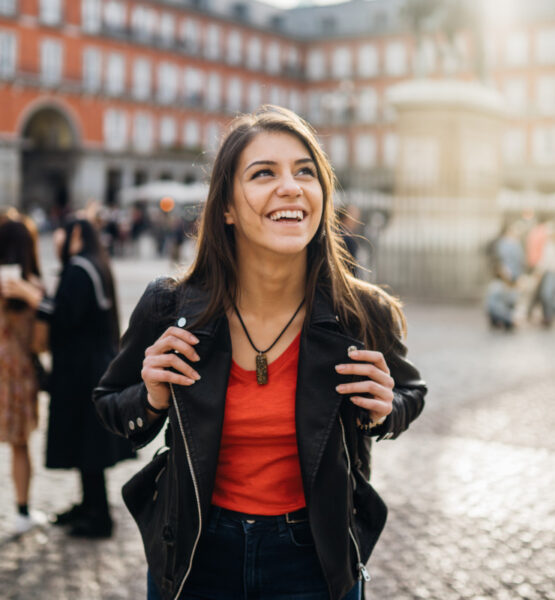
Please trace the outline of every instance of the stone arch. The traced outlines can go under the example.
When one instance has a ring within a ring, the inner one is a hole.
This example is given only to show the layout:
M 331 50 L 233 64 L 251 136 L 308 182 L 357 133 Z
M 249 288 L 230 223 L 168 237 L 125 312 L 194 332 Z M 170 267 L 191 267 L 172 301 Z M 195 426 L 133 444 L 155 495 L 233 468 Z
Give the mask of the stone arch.
M 54 103 L 42 103 L 29 108 L 21 120 L 20 130 L 21 148 L 21 206 L 25 211 L 40 206 L 51 218 L 58 219 L 68 210 L 71 203 L 71 192 L 77 164 L 79 159 L 80 135 L 69 110 Z

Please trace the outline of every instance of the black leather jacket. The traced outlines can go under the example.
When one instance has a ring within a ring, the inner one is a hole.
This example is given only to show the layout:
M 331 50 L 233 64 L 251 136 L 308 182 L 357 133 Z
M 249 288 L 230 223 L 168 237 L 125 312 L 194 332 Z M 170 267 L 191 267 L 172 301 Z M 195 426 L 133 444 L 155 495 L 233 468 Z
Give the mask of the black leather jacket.
M 334 389 L 346 378 L 335 371 L 334 365 L 347 360 L 347 348 L 352 344 L 362 347 L 342 326 L 323 295 L 318 295 L 300 342 L 296 403 L 296 424 L 300 465 L 310 524 L 317 554 L 327 581 L 330 600 L 339 600 L 351 589 L 357 578 L 367 577 L 365 565 L 385 523 L 387 510 L 384 503 L 369 483 L 371 438 L 356 426 L 357 408 Z M 178 598 L 190 570 L 202 528 L 210 507 L 218 456 L 232 352 L 227 318 L 223 317 L 193 331 L 200 341 L 196 348 L 201 360 L 194 365 L 202 378 L 190 387 L 172 386 L 166 438 L 169 449 L 159 454 L 123 487 L 124 499 L 140 528 L 150 571 L 165 599 Z M 166 420 L 162 417 L 149 424 L 144 404 L 147 392 L 140 375 L 145 351 L 175 320 L 176 294 L 163 279 L 151 283 L 134 311 L 119 354 L 111 364 L 94 392 L 94 399 L 102 419 L 109 429 L 128 438 L 138 447 L 144 446 L 158 434 Z M 380 439 L 397 437 L 422 410 L 426 388 L 414 366 L 404 358 L 406 350 L 398 341 L 385 357 L 395 381 L 393 411 L 382 425 L 370 431 Z M 180 315 L 192 322 L 204 306 L 204 294 L 189 285 Z

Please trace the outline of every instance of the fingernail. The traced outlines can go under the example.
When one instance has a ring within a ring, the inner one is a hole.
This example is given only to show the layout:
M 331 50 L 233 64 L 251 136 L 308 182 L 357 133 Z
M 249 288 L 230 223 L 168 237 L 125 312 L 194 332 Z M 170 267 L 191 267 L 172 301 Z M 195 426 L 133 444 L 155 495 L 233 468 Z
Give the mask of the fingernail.
M 195 372 L 195 375 L 194 376 L 196 381 L 200 380 L 201 378 L 200 374 L 199 374 Z
M 199 361 L 200 359 L 199 355 L 195 353 L 194 358 L 195 361 Z
M 344 370 L 345 369 L 345 365 L 341 364 L 340 365 L 336 365 L 335 368 L 336 370 L 340 372 Z
M 191 339 L 192 343 L 196 344 L 199 343 L 199 339 L 194 336 L 192 336 Z
M 343 385 L 337 385 L 335 389 L 336 389 L 337 392 L 341 392 L 344 388 Z
M 356 354 L 358 351 L 357 347 L 353 345 L 354 346 L 349 346 L 347 350 L 348 355 Z

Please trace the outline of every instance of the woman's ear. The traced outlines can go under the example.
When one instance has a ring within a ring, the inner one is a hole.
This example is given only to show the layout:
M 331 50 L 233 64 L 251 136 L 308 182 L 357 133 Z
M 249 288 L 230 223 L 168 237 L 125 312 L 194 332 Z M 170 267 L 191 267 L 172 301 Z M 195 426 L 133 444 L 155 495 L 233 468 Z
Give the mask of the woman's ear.
M 225 224 L 228 225 L 233 225 L 234 223 L 234 219 L 232 214 L 230 210 L 226 210 L 224 213 Z

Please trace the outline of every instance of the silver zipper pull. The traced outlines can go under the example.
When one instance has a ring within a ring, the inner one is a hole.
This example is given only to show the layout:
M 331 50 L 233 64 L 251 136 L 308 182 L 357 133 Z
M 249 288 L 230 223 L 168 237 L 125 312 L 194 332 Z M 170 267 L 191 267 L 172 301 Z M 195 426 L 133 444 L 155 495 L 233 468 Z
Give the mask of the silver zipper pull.
M 371 580 L 371 577 L 368 571 L 363 563 L 358 563 L 358 565 L 357 566 L 363 579 L 367 582 Z

